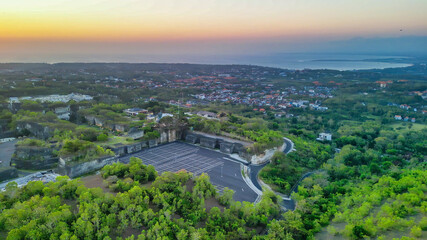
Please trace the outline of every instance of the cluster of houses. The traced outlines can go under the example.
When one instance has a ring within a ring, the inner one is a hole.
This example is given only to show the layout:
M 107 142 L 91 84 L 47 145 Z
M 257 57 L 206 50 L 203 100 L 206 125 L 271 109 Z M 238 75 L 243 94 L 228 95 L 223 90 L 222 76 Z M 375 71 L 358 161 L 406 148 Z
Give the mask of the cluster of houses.
M 411 122 L 415 123 L 416 121 L 416 119 L 415 118 L 411 118 L 407 116 L 405 117 L 400 116 L 402 115 L 395 115 L 395 118 L 394 116 L 395 120 L 403 121 L 402 120 L 406 122 L 410 121 Z
M 417 112 L 418 112 L 418 109 L 407 104 L 399 104 L 401 105 L 394 103 L 389 103 L 386 105 L 390 106 L 399 107 L 401 109 L 403 109 L 409 111 L 412 109 L 412 111 Z
M 198 116 L 208 119 L 214 120 L 218 120 L 219 118 L 219 114 L 213 113 L 214 112 L 204 111 L 198 111 L 194 112 L 185 112 L 186 115 L 191 116 L 197 115 Z
M 378 83 L 380 87 L 383 88 L 387 87 L 387 85 L 393 83 L 393 81 L 389 80 L 387 81 L 376 81 L 377 85 Z
M 124 112 L 125 113 L 130 116 L 137 116 L 140 114 L 145 114 L 147 120 L 156 120 L 157 122 L 164 117 L 173 117 L 173 114 L 167 113 L 160 113 L 156 115 L 152 112 L 148 111 L 147 109 L 135 108 L 128 108 L 130 109 L 125 109 Z
M 311 107 L 311 109 L 323 111 L 328 110 L 326 106 L 321 106 L 321 102 L 310 103 L 308 100 L 299 100 L 289 99 L 288 96 L 293 95 L 300 95 L 321 98 L 332 98 L 333 96 L 329 93 L 327 94 L 323 93 L 315 94 L 309 92 L 314 89 L 295 91 L 290 87 L 289 91 L 268 90 L 252 91 L 246 92 L 246 91 L 227 89 L 222 89 L 208 93 L 204 93 L 193 95 L 194 98 L 205 101 L 212 102 L 230 102 L 238 104 L 245 104 L 253 106 L 270 107 L 274 107 L 272 109 L 301 108 Z
M 18 111 L 21 107 L 22 101 L 34 101 L 42 103 L 55 103 L 59 102 L 63 103 L 67 103 L 71 101 L 79 102 L 84 101 L 89 101 L 93 99 L 93 97 L 88 95 L 78 94 L 73 93 L 66 95 L 54 95 L 40 96 L 32 97 L 34 96 L 20 97 L 9 97 L 9 109 L 13 112 Z M 61 106 L 57 106 L 51 110 L 56 114 L 59 119 L 65 120 L 69 120 L 72 112 L 70 105 L 65 104 Z
M 93 99 L 93 97 L 88 95 L 79 94 L 71 93 L 72 94 L 64 95 L 54 95 L 40 96 L 34 97 L 30 96 L 26 97 L 10 97 L 9 100 L 9 104 L 18 103 L 19 103 L 24 100 L 28 100 L 42 102 L 40 103 L 49 102 L 61 102 L 66 103 L 73 100 L 74 101 L 78 102 L 83 101 L 89 101 Z
M 414 91 L 409 94 L 412 95 L 417 95 L 422 97 L 423 99 L 427 99 L 427 90 L 423 91 Z
M 129 115 L 130 116 L 136 116 L 140 114 L 145 114 L 149 115 L 150 114 L 148 110 L 139 108 L 128 108 L 130 109 L 125 109 L 124 112 L 125 113 Z M 151 113 L 152 115 L 152 112 Z

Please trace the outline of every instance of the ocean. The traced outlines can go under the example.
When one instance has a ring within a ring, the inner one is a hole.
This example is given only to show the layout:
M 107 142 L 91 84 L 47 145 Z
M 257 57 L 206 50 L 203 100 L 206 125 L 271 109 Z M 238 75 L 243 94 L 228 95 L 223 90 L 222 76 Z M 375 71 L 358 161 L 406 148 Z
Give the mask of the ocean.
M 176 60 L 172 62 L 200 63 L 209 64 L 247 64 L 296 70 L 309 69 L 320 69 L 341 70 L 339 71 L 348 70 L 384 69 L 387 68 L 398 68 L 411 66 L 410 58 L 403 56 L 392 56 L 370 55 L 335 54 L 327 54 L 288 53 L 284 54 L 279 54 L 259 56 L 213 56 L 185 57 L 174 59 Z M 402 59 L 407 60 L 408 63 L 402 63 Z
M 330 54 L 318 53 L 314 54 L 310 53 L 283 53 L 281 54 L 259 55 L 186 55 L 90 55 L 40 56 L 27 57 L 23 59 L 1 59 L 0 62 L 40 62 L 45 63 L 68 62 L 118 62 L 141 63 L 182 63 L 205 64 L 234 64 L 255 65 L 295 70 L 310 69 L 352 70 L 378 69 L 408 67 L 412 65 L 409 57 L 403 56 L 367 55 L 353 54 Z

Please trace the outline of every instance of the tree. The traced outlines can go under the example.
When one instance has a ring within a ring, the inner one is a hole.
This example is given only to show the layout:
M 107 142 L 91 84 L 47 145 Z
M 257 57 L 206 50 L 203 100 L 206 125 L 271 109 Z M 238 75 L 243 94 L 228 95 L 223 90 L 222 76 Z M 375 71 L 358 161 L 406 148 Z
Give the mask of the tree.
M 219 202 L 223 205 L 225 206 L 229 206 L 233 199 L 234 191 L 230 189 L 227 187 L 225 187 L 222 194 L 219 198 Z
M 108 135 L 107 135 L 103 133 L 99 135 L 98 134 L 97 141 L 102 142 L 104 142 L 108 140 Z

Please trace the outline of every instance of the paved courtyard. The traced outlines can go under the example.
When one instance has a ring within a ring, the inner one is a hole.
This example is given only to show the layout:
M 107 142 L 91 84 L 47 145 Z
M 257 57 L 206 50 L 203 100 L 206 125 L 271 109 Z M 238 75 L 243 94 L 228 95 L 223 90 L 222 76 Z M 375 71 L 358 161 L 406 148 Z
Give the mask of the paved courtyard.
M 137 153 L 131 154 L 120 158 L 121 162 L 125 163 L 129 162 L 130 157 L 137 157 L 142 159 L 143 163 L 149 165 L 153 165 L 160 174 L 167 171 L 174 172 L 184 169 L 196 175 L 207 173 L 210 177 L 212 184 L 221 192 L 226 187 L 235 190 L 234 199 L 238 201 L 247 201 L 254 202 L 258 195 L 248 186 L 241 175 L 241 163 L 225 154 L 215 151 L 207 149 L 181 142 L 175 142 L 166 144 L 153 148 L 146 149 Z

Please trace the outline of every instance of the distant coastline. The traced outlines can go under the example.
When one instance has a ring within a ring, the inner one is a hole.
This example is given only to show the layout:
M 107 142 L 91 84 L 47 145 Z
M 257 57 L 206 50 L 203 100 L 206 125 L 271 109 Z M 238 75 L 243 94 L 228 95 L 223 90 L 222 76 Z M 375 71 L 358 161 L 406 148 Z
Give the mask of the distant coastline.
M 9 59 L 0 59 L 0 62 L 7 62 L 50 63 L 151 63 L 176 63 L 199 64 L 222 65 L 253 65 L 278 68 L 292 70 L 315 69 L 316 70 L 321 69 L 345 71 L 396 68 L 400 68 L 409 67 L 416 63 L 423 63 L 427 60 L 403 56 L 390 56 L 372 55 L 350 54 L 296 53 L 280 53 L 282 54 L 260 55 L 244 55 L 236 56 L 214 55 L 202 55 L 198 56 L 190 55 L 184 55 L 180 56 L 176 55 L 168 56 L 146 55 L 126 55 L 104 56 L 87 55 L 69 56 L 66 58 L 51 56 L 45 56 L 42 60 L 41 58 Z

